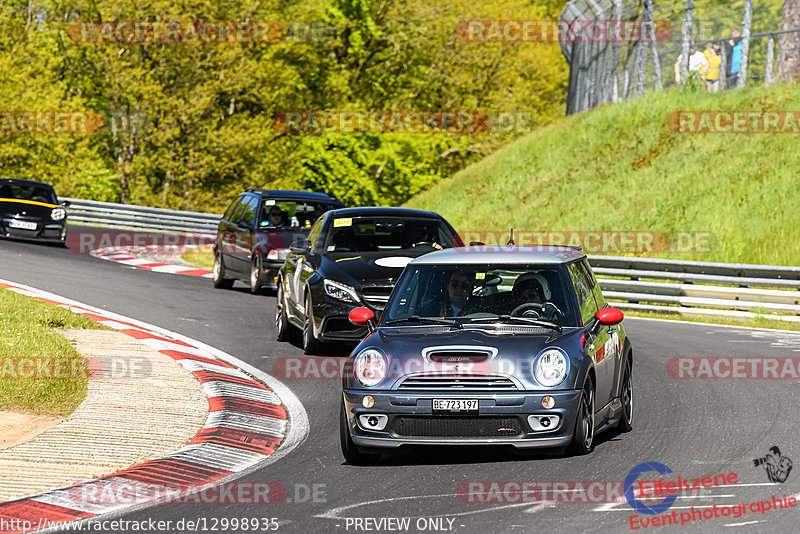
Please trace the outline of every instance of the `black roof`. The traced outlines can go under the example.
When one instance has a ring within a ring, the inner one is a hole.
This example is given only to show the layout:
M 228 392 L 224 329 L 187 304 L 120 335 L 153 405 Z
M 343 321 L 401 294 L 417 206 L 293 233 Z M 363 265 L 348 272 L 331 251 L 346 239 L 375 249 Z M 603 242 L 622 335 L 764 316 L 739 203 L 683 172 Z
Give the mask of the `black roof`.
M 44 186 L 48 187 L 52 189 L 53 187 L 52 185 L 44 182 L 37 181 L 24 179 L 14 178 L 0 178 L 0 183 L 17 183 L 25 185 L 31 185 Z
M 344 206 L 342 202 L 333 195 L 325 193 L 305 191 L 287 190 L 267 190 L 256 188 L 248 188 L 246 192 L 256 193 L 268 198 L 313 201 L 336 202 Z
M 434 218 L 443 219 L 443 217 L 435 212 L 424 210 L 408 208 L 392 207 L 354 207 L 352 208 L 345 208 L 333 210 L 329 212 L 329 216 L 334 217 L 384 216 L 405 217 L 412 218 L 417 217 Z

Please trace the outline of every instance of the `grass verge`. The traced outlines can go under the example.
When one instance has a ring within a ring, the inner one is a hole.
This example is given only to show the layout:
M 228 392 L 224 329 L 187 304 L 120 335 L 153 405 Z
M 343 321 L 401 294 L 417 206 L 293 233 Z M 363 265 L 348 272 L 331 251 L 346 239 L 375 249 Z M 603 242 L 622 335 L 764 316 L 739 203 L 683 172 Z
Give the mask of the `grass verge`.
M 682 133 L 671 130 L 668 119 L 675 110 L 718 110 L 751 111 L 800 110 L 800 92 L 793 85 L 777 85 L 768 89 L 761 87 L 712 93 L 657 92 L 616 105 L 601 106 L 589 112 L 564 118 L 525 137 L 465 169 L 407 202 L 406 207 L 428 209 L 440 213 L 463 235 L 468 231 L 478 234 L 491 230 L 519 232 L 648 232 L 659 238 L 646 254 L 640 254 L 634 246 L 631 254 L 689 260 L 780 265 L 795 265 L 800 254 L 800 190 L 797 186 L 796 170 L 800 165 L 800 151 L 795 149 L 800 133 Z M 581 242 L 590 253 L 613 255 L 620 253 L 620 239 L 602 242 L 599 250 L 586 238 Z
M 199 268 L 208 269 L 213 269 L 213 251 L 212 247 L 197 247 L 181 254 L 180 257 L 182 260 Z
M 0 289 L 0 409 L 24 411 L 39 414 L 62 416 L 72 413 L 86 396 L 89 378 L 81 378 L 87 362 L 64 337 L 53 331 L 54 328 L 99 328 L 91 320 L 62 308 L 4 289 Z M 46 376 L 50 375 L 69 376 L 77 378 L 21 378 L 28 375 Z

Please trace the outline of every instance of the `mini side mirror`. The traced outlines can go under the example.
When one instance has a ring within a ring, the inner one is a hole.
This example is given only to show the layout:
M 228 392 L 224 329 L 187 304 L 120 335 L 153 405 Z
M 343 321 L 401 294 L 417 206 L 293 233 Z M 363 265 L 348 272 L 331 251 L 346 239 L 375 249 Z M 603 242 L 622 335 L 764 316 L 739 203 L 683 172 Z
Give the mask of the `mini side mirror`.
M 66 201 L 62 201 L 61 206 L 65 208 L 70 207 L 72 202 L 64 200 Z
M 606 307 L 596 311 L 595 318 L 604 326 L 612 326 L 618 324 L 623 320 L 624 316 L 623 312 L 617 308 L 611 307 Z
M 348 317 L 351 323 L 357 326 L 368 326 L 373 321 L 375 316 L 373 312 L 369 309 L 363 306 L 352 309 L 349 313 Z

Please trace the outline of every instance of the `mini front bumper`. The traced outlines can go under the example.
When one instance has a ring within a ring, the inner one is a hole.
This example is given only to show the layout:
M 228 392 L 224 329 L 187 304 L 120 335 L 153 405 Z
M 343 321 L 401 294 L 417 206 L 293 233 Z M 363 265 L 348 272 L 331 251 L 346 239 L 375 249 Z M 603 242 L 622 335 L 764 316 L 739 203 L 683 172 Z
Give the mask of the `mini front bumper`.
M 471 392 L 433 392 L 346 390 L 343 395 L 350 434 L 355 444 L 360 447 L 395 448 L 405 445 L 509 445 L 519 448 L 545 448 L 566 446 L 571 442 L 582 390 L 490 393 L 481 391 Z M 433 398 L 442 399 L 478 399 L 478 415 L 434 414 L 432 404 Z M 365 414 L 386 415 L 389 419 L 383 431 L 366 430 L 358 421 L 358 417 Z M 548 416 L 559 416 L 559 422 L 553 429 L 534 431 L 527 421 L 529 415 Z M 542 407 L 542 398 L 548 395 L 555 399 L 555 405 L 550 410 Z M 361 403 L 365 395 L 374 397 L 374 405 L 370 408 L 364 408 Z M 414 435 L 407 430 L 416 427 L 425 429 L 425 435 Z M 504 427 L 513 422 L 513 429 L 499 427 L 494 434 L 492 424 L 496 421 Z M 468 431 L 463 435 L 453 435 L 461 426 Z M 479 428 L 484 435 L 476 435 L 474 428 Z M 441 435 L 435 435 L 438 429 L 444 429 Z M 512 435 L 501 434 L 514 430 Z

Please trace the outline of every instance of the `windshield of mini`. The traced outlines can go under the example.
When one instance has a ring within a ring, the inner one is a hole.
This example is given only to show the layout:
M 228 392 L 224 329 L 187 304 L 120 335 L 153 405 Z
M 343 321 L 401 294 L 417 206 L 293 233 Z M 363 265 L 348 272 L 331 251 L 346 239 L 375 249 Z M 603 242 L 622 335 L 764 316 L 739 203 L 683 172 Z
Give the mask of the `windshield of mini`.
M 13 199 L 33 201 L 51 204 L 57 204 L 57 198 L 53 189 L 48 187 L 36 184 L 32 185 L 16 183 L 0 184 L 0 199 Z
M 453 234 L 444 221 L 432 218 L 379 217 L 338 217 L 333 220 L 329 231 L 324 250 L 329 253 L 342 252 L 375 252 L 384 251 L 407 252 L 428 252 L 453 246 Z
M 551 322 L 560 326 L 578 326 L 578 320 L 564 272 L 560 265 L 483 265 L 409 266 L 403 274 L 383 315 L 382 324 L 392 320 L 405 319 L 412 316 L 462 319 L 464 323 L 505 315 Z
M 320 216 L 331 209 L 335 209 L 342 206 L 323 202 L 294 200 L 264 199 L 261 211 L 258 228 L 264 230 L 290 228 L 297 228 L 309 230 Z

